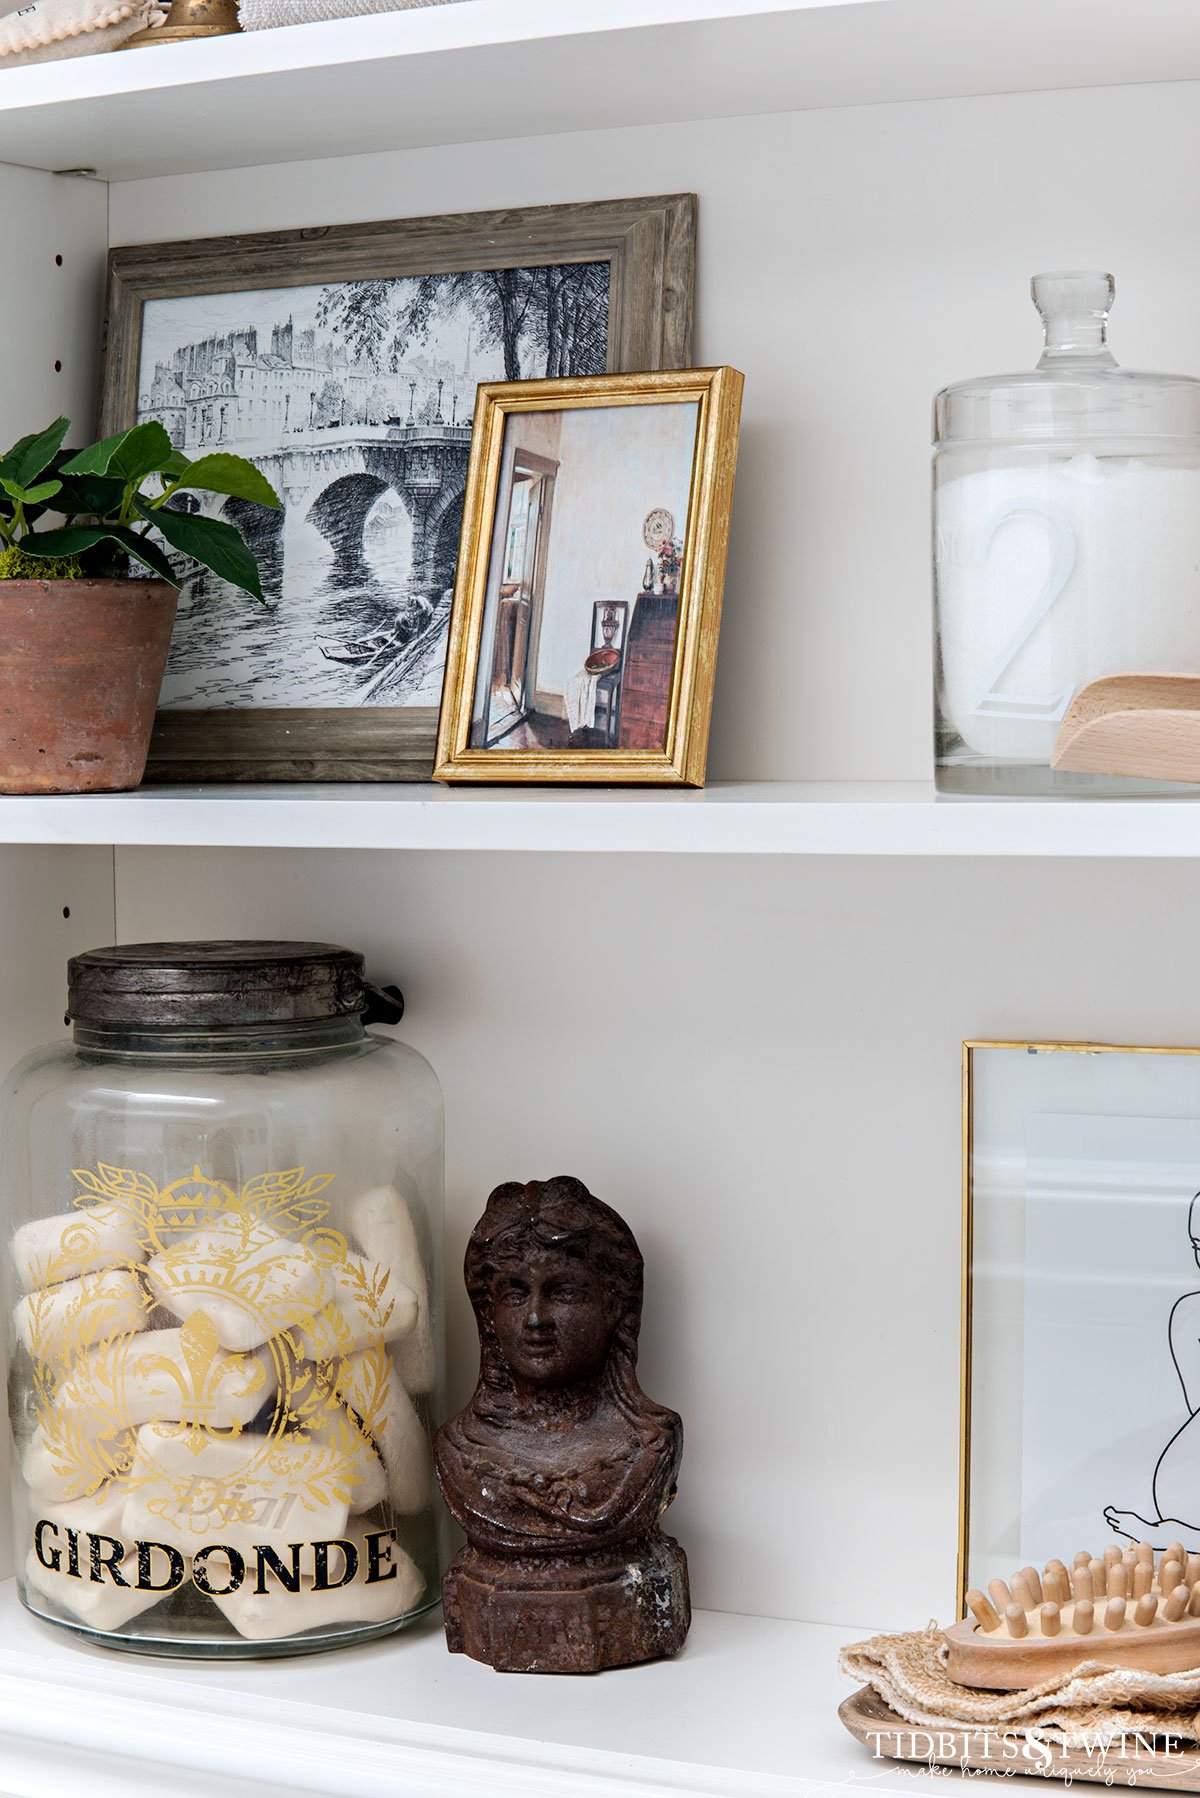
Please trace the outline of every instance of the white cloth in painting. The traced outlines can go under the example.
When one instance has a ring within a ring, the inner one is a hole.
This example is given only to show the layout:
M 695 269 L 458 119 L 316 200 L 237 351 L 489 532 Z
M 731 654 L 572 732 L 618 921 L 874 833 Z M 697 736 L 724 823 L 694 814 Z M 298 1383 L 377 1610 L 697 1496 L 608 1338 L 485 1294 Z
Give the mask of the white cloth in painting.
M 569 729 L 573 733 L 580 730 L 594 728 L 599 675 L 590 673 L 585 669 L 581 669 L 568 680 L 565 695 L 565 704 Z
M 239 0 L 239 19 L 243 30 L 247 31 L 398 10 L 413 10 L 429 6 L 456 3 L 458 0 Z

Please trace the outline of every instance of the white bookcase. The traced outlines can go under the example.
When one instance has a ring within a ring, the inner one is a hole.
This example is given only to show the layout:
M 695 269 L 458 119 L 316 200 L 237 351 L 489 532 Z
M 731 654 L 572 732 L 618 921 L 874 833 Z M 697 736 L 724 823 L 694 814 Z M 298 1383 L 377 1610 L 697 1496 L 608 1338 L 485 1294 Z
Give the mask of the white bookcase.
M 465 0 L 461 4 L 14 70 L 0 76 L 0 199 L 5 227 L 0 438 L 64 410 L 91 421 L 107 245 L 685 189 L 700 195 L 697 360 L 739 365 L 748 383 L 707 792 L 441 792 L 422 787 L 153 790 L 102 798 L 0 799 L 0 1046 L 12 1057 L 61 1030 L 66 956 L 109 940 L 222 935 L 319 936 L 355 944 L 410 1000 L 404 1030 L 442 1074 L 448 1113 L 448 1263 L 496 1181 L 573 1170 L 630 1217 L 648 1258 L 644 1384 L 684 1414 L 688 1444 L 674 1526 L 688 1549 L 700 1618 L 678 1662 L 584 1681 L 506 1678 L 442 1653 L 435 1625 L 353 1655 L 226 1667 L 154 1663 L 92 1651 L 19 1615 L 10 1585 L 0 1592 L 0 1788 L 23 1798 L 280 1793 L 775 1798 L 851 1783 L 900 1792 L 907 1777 L 859 1751 L 837 1726 L 836 1644 L 872 1627 L 920 1624 L 953 1605 L 957 1500 L 960 1042 L 965 1035 L 1194 1044 L 1200 1031 L 1194 979 L 1200 812 L 1189 803 L 937 803 L 929 786 L 928 401 L 944 381 L 1036 359 L 1027 275 L 1046 266 L 1110 267 L 1117 274 L 1116 353 L 1134 365 L 1200 371 L 1200 246 L 1186 198 L 1200 148 L 1200 8 L 1182 0 Z M 464 1399 L 475 1369 L 470 1311 L 451 1280 L 450 1391 Z

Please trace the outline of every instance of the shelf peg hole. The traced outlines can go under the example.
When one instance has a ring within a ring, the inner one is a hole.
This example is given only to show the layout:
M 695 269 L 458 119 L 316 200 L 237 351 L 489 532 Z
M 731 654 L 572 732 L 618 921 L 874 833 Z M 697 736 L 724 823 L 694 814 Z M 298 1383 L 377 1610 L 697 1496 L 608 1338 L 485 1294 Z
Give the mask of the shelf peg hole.
M 65 919 L 69 919 L 71 915 L 71 911 L 69 905 L 62 908 L 62 917 Z
M 59 267 L 63 266 L 63 257 L 61 253 L 57 253 L 55 256 L 55 265 Z
M 56 359 L 54 362 L 54 372 L 61 373 L 63 365 L 61 359 Z

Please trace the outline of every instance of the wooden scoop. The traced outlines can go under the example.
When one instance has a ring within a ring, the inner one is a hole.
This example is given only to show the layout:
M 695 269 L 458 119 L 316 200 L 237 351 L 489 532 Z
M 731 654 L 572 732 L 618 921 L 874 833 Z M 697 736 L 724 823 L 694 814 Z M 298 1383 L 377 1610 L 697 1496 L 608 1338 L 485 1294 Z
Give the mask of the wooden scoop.
M 1182 782 L 1200 782 L 1200 674 L 1114 674 L 1091 682 L 1078 692 L 1065 714 L 1050 763 L 1056 769 Z

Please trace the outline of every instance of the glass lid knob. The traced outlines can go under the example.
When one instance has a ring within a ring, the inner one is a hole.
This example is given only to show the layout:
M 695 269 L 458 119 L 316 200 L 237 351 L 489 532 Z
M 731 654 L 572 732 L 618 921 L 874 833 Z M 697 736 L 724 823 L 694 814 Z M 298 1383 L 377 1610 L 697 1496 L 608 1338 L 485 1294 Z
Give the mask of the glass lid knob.
M 1115 296 L 1115 283 L 1112 274 L 1091 271 L 1077 272 L 1038 273 L 1031 280 L 1032 298 L 1042 318 L 1045 332 L 1045 348 L 1038 366 L 1043 368 L 1068 357 L 1115 366 L 1115 360 L 1106 346 L 1108 317 Z

